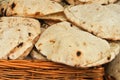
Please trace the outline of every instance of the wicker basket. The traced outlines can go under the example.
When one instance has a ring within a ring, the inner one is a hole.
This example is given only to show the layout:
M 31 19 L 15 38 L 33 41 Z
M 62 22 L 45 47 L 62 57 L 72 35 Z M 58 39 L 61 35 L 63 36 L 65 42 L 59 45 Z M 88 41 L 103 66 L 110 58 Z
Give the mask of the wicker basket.
M 85 69 L 78 68 L 80 69 L 76 68 L 70 67 L 66 65 L 56 63 L 48 61 L 32 60 L 0 60 L 0 80 L 103 80 L 104 70 L 105 69 L 101 66 L 92 68 L 83 68 Z

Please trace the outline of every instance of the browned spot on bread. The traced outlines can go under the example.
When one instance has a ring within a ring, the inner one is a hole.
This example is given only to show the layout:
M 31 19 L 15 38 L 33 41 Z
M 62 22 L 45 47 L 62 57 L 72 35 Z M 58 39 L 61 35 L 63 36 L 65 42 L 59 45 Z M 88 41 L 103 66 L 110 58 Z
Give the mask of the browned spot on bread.
M 91 25 L 91 28 L 93 28 L 93 25 Z
M 96 8 L 97 12 L 99 9 L 100 8 Z
M 74 25 L 70 24 L 71 27 L 74 27 L 72 26 Z
M 38 46 L 38 47 L 42 45 L 42 44 L 41 42 Z
M 50 40 L 51 43 L 55 43 L 55 41 L 54 40 Z
M 17 29 L 17 31 L 20 31 L 20 29 Z
M 85 24 L 87 22 L 84 21 L 81 23 Z
M 1 13 L 3 16 L 4 12 L 4 8 L 1 8 Z
M 14 47 L 16 48 L 12 49 L 8 55 L 12 54 L 18 50 L 18 47 Z
M 35 15 L 35 16 L 40 15 L 40 12 L 36 12 Z
M 17 46 L 18 48 L 23 46 L 23 42 L 22 42 Z
M 13 2 L 11 6 L 11 9 L 14 9 L 16 5 L 14 2 Z
M 17 13 L 15 13 L 9 16 L 16 15 L 17 15 Z
M 110 56 L 106 58 L 108 59 L 106 60 L 110 60 L 111 56 Z
M 86 46 L 87 45 L 86 42 L 83 42 L 83 45 Z
M 70 44 L 69 47 L 72 47 Z
M 79 51 L 77 51 L 76 55 L 79 57 L 81 54 L 81 52 Z
M 31 36 L 33 34 L 29 33 L 28 32 L 28 36 Z

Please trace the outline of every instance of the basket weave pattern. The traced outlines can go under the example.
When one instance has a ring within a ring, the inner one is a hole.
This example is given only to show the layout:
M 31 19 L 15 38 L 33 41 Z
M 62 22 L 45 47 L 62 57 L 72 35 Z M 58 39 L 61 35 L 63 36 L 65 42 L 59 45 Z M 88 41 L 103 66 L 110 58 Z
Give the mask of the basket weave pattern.
M 16 80 L 24 80 L 22 79 L 27 80 L 103 80 L 104 70 L 104 68 L 100 66 L 101 67 L 87 68 L 83 68 L 85 69 L 78 68 L 80 69 L 76 68 L 70 67 L 66 65 L 56 63 L 48 61 L 32 60 L 0 60 L 0 79 L 5 80 L 10 80 L 10 79 L 14 80 L 18 79 Z

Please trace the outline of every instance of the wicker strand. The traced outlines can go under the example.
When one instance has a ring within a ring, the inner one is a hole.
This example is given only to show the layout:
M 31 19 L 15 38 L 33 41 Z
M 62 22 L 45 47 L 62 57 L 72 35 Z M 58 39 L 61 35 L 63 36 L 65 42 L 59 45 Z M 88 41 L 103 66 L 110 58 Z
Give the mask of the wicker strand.
M 0 80 L 10 80 L 10 79 L 14 80 L 18 79 L 16 80 L 29 80 L 27 79 L 32 80 L 103 80 L 104 70 L 105 69 L 101 66 L 92 68 L 76 68 L 61 64 L 48 61 L 32 60 L 0 60 Z

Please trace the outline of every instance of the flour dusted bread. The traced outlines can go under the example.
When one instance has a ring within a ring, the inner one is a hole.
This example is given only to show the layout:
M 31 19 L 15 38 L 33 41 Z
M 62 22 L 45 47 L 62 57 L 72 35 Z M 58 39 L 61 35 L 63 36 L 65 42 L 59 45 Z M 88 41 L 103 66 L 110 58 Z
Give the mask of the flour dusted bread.
M 38 41 L 35 45 L 39 52 L 40 52 L 50 60 L 56 62 L 63 63 L 71 66 L 82 67 L 90 67 L 100 65 L 106 63 L 110 61 L 118 54 L 114 52 L 113 53 L 109 53 L 109 51 L 111 48 L 111 47 L 107 41 L 97 37 L 87 32 L 83 31 L 79 29 L 75 26 L 71 24 L 68 22 L 62 22 L 53 25 L 47 28 L 41 35 Z M 110 57 L 109 59 L 107 58 Z M 102 60 L 103 59 L 105 60 Z M 94 64 L 95 63 L 97 64 Z
M 103 4 L 107 4 L 114 3 L 118 0 L 65 0 L 70 4 L 74 5 L 83 4 L 89 4 L 94 3 Z
M 99 64 L 103 62 L 105 63 L 110 62 L 114 59 L 117 57 L 115 56 L 118 56 L 120 49 L 120 47 L 118 43 L 111 42 L 110 45 L 110 50 L 109 50 L 104 54 L 107 56 L 109 57 L 107 57 L 108 61 L 106 61 L 106 57 L 104 57 L 100 60 L 94 63 L 90 64 L 88 64 L 88 66 L 92 66 L 90 65 L 96 66 L 94 65 Z
M 112 4 L 104 6 L 103 5 L 95 4 L 87 4 L 85 5 L 79 5 L 71 7 L 66 8 L 64 12 L 66 16 L 69 20 L 70 21 L 72 22 L 81 28 L 87 31 L 92 33 L 97 36 L 103 38 L 110 40 L 120 40 L 120 14 L 119 12 L 120 6 L 115 4 L 114 5 Z
M 63 8 L 59 3 L 49 0 L 10 0 L 8 6 L 7 10 L 6 11 L 6 15 L 9 16 L 18 16 L 31 17 L 38 18 L 42 16 L 55 13 L 60 12 L 64 11 L 63 10 Z
M 52 21 L 50 20 L 59 21 L 66 21 L 67 20 L 64 13 L 62 12 L 58 13 L 48 15 L 41 17 L 40 18 L 40 19 L 47 20 Z
M 113 3 L 117 1 L 118 0 L 79 0 L 80 2 L 93 3 L 106 4 Z
M 118 14 L 120 14 L 120 5 L 114 4 L 109 5 L 105 6 L 112 11 Z
M 28 18 L 14 17 L 1 17 L 0 20 L 0 45 L 1 43 L 0 48 L 0 59 L 3 59 L 7 57 L 8 58 L 9 56 L 9 59 L 22 59 L 26 56 L 28 55 L 28 54 L 31 50 L 36 41 L 37 41 L 41 31 L 40 30 L 40 24 L 37 20 Z
M 29 54 L 33 47 L 33 44 L 30 42 L 26 42 L 20 47 L 16 47 L 12 50 L 8 56 L 9 59 L 23 59 Z

